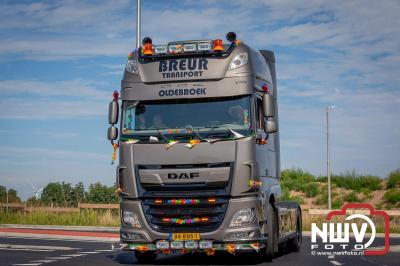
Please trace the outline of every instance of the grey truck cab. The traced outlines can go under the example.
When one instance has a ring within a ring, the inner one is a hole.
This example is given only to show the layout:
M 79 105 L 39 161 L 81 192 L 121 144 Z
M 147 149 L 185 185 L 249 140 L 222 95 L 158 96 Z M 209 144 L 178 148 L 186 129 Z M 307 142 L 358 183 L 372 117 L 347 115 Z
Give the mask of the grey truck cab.
M 154 46 L 150 38 L 143 39 L 143 46 L 129 54 L 121 86 L 120 99 L 117 95 L 110 105 L 108 138 L 119 146 L 119 163 L 116 174 L 118 191 L 121 198 L 121 222 L 120 237 L 124 250 L 134 251 L 139 262 L 152 262 L 158 253 L 185 252 L 193 250 L 213 254 L 217 251 L 236 252 L 255 251 L 270 259 L 280 246 L 298 251 L 301 243 L 301 210 L 297 203 L 277 201 L 281 195 L 280 180 L 280 160 L 279 127 L 274 53 L 266 50 L 256 50 L 237 40 L 235 33 L 227 33 L 228 44 L 223 44 L 221 40 L 203 40 L 172 42 L 167 45 Z M 119 130 L 115 126 L 120 118 Z

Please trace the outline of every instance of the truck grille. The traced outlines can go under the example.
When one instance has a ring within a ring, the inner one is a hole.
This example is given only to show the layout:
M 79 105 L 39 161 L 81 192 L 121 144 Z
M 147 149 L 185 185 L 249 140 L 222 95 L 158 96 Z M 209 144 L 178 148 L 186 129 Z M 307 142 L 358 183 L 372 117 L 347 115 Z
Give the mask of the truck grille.
M 207 232 L 215 230 L 220 226 L 223 221 L 228 205 L 231 187 L 231 176 L 233 172 L 233 163 L 224 163 L 222 164 L 186 165 L 150 166 L 155 169 L 164 168 L 180 168 L 201 167 L 208 168 L 226 166 L 230 166 L 229 182 L 212 187 L 205 185 L 195 186 L 191 184 L 180 186 L 171 186 L 153 187 L 143 186 L 139 180 L 139 173 L 138 169 L 148 169 L 151 167 L 141 165 L 136 167 L 136 174 L 140 197 L 142 200 L 142 205 L 148 224 L 156 231 L 165 233 L 178 232 Z
M 222 197 L 214 198 L 204 197 L 202 198 L 198 197 L 196 198 L 193 197 L 189 198 L 154 198 L 143 200 L 143 207 L 147 221 L 154 230 L 161 232 L 181 232 L 189 230 L 192 232 L 205 232 L 215 230 L 222 223 L 228 204 L 228 199 Z

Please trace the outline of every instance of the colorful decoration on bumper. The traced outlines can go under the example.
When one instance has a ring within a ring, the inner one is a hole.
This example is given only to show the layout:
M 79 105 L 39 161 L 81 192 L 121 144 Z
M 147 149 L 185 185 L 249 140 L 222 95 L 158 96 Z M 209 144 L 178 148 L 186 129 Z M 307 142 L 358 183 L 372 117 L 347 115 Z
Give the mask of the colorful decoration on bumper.
M 166 148 L 167 150 L 173 146 L 174 145 L 180 142 L 175 140 L 171 140 L 167 143 L 169 144 L 166 144 Z
M 191 149 L 193 148 L 201 142 L 200 140 L 196 139 L 192 140 L 190 140 L 188 144 L 184 145 L 188 148 Z
M 117 143 L 113 143 L 112 145 L 113 147 L 113 151 L 112 156 L 111 165 L 113 165 L 115 161 L 117 156 L 116 154 L 117 148 L 118 150 L 118 145 Z
M 216 249 L 214 248 L 209 248 L 211 249 L 206 249 L 204 250 L 207 256 L 211 256 L 215 255 L 216 251 Z
M 255 244 L 250 244 L 250 248 L 251 247 L 257 252 L 259 252 L 260 248 L 259 243 L 253 243 Z
M 194 224 L 205 223 L 209 221 L 209 219 L 208 217 L 204 217 L 200 218 L 196 217 L 197 218 L 162 218 L 162 221 L 165 223 L 174 224 L 178 224 L 182 225 L 187 224 Z
M 251 179 L 250 178 L 249 183 L 250 188 L 261 188 L 262 184 L 262 181 L 261 180 L 257 180 Z
M 236 251 L 236 249 L 235 244 L 231 244 L 233 245 L 227 245 L 225 246 L 225 250 L 229 253 L 234 255 Z

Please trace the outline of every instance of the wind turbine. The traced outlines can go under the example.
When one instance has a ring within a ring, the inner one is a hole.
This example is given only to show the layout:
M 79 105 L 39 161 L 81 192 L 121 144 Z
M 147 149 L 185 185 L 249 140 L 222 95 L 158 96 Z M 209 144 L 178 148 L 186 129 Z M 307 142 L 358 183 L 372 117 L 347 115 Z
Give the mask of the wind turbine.
M 31 182 L 32 190 L 33 188 L 33 193 L 35 197 L 36 200 L 39 200 L 40 199 L 39 195 L 40 193 L 43 189 L 44 188 L 37 189 Z

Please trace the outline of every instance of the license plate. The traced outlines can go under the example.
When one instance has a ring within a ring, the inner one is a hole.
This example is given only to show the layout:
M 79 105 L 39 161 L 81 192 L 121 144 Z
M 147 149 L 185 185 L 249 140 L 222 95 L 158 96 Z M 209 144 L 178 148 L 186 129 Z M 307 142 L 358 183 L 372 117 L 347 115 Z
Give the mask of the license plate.
M 172 240 L 175 241 L 183 241 L 194 240 L 192 241 L 200 240 L 200 233 L 172 233 Z

